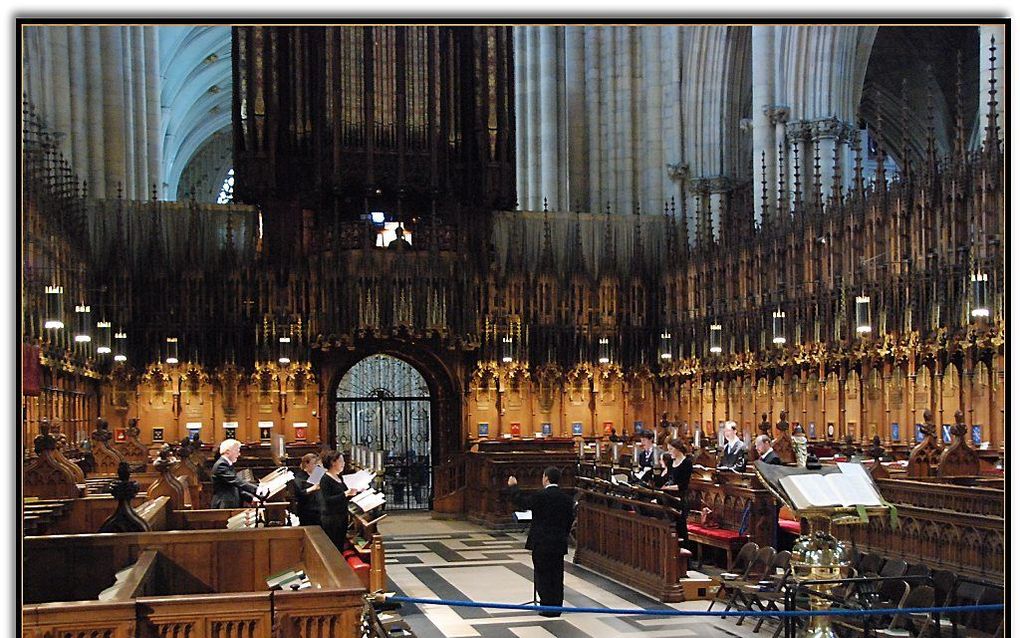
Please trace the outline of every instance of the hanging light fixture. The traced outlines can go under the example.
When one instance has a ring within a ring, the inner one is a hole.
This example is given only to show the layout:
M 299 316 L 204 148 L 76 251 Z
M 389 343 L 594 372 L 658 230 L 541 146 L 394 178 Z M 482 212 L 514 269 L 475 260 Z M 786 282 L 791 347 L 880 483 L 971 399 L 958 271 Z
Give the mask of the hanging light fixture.
M 91 337 L 88 331 L 90 323 L 90 305 L 75 305 L 75 332 L 74 341 L 77 343 L 86 343 L 91 342 Z
M 165 361 L 167 364 L 174 365 L 179 363 L 178 356 L 178 337 L 166 337 L 167 351 L 167 355 Z
M 722 352 L 722 326 L 719 324 L 710 324 L 709 343 L 709 350 L 711 353 L 718 354 Z
M 601 337 L 598 342 L 599 350 L 598 362 L 601 364 L 608 364 L 610 360 L 609 341 L 608 337 Z
M 773 334 L 772 343 L 778 345 L 782 345 L 786 343 L 785 328 L 785 313 L 779 307 L 777 310 L 772 313 L 773 321 Z
M 856 332 L 860 334 L 872 333 L 871 316 L 871 306 L 870 297 L 866 295 L 856 297 L 855 303 L 856 317 Z
M 110 322 L 106 321 L 100 321 L 96 323 L 97 331 L 97 344 L 96 353 L 102 355 L 111 353 L 111 331 L 112 326 Z
M 990 312 L 988 298 L 988 274 L 979 271 L 971 275 L 972 309 L 970 314 L 974 318 L 986 318 L 990 316 Z
M 283 365 L 289 364 L 291 360 L 290 356 L 291 352 L 291 338 L 288 336 L 281 336 L 278 341 L 278 346 L 279 350 L 278 357 L 278 362 Z
M 502 338 L 501 359 L 502 363 L 509 363 L 513 361 L 513 335 L 507 335 Z
M 62 298 L 63 290 L 62 286 L 46 286 L 45 291 L 45 307 L 46 313 L 44 323 L 44 328 L 49 329 L 62 329 L 64 326 L 62 319 Z
M 114 334 L 113 346 L 114 356 L 114 361 L 119 362 L 123 362 L 127 360 L 127 336 L 125 332 L 118 332 Z
M 659 354 L 659 358 L 663 360 L 670 360 L 672 357 L 672 344 L 670 331 L 666 330 L 660 334 Z

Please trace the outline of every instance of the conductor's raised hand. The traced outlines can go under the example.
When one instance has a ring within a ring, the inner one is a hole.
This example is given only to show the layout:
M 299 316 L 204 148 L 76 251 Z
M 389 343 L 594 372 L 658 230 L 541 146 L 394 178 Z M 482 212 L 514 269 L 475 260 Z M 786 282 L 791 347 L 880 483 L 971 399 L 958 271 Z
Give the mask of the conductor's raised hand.
M 513 487 L 517 486 L 518 482 L 515 476 L 512 475 L 508 477 L 507 484 L 509 487 Z

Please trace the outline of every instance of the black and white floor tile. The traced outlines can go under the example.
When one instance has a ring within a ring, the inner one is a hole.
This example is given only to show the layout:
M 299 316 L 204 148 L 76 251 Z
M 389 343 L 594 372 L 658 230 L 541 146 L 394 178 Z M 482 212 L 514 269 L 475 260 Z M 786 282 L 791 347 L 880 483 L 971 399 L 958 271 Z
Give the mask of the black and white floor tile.
M 432 520 L 427 513 L 392 515 L 382 524 L 387 556 L 387 573 L 392 591 L 410 597 L 509 603 L 523 603 L 533 599 L 533 573 L 530 552 L 524 549 L 524 535 L 519 533 L 491 531 L 462 521 Z M 753 621 L 738 627 L 733 618 L 667 617 L 600 614 L 565 614 L 558 618 L 546 618 L 528 611 L 404 604 L 399 613 L 420 638 L 546 638 L 550 636 L 573 638 L 624 636 L 674 637 L 693 636 L 750 638 L 771 633 L 768 626 L 759 634 L 752 634 Z M 589 570 L 572 564 L 572 551 L 566 558 L 565 587 L 565 606 L 584 607 L 663 609 L 707 609 L 708 601 L 665 604 Z

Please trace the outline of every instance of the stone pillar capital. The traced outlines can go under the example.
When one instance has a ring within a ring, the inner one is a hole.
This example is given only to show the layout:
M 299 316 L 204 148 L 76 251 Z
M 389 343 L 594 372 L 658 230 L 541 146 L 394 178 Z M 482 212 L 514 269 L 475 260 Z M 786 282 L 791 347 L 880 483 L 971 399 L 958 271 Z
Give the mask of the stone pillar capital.
M 763 113 L 768 117 L 771 124 L 775 125 L 788 122 L 790 111 L 789 107 L 777 105 L 767 105 L 763 107 Z
M 690 180 L 691 187 L 698 192 L 710 194 L 725 194 L 730 192 L 735 188 L 736 184 L 733 179 L 725 176 L 716 176 L 712 177 L 698 178 Z

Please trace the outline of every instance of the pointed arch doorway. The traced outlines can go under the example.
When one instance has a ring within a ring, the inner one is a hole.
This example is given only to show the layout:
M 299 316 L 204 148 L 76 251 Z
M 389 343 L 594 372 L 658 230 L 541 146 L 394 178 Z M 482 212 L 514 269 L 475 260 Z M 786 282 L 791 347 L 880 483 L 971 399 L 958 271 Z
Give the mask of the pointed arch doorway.
M 424 376 L 414 366 L 399 358 L 385 354 L 375 354 L 359 360 L 340 378 L 335 395 L 335 439 L 339 449 L 348 449 L 353 445 L 360 445 L 383 452 L 385 471 L 384 486 L 388 509 L 429 509 L 432 483 L 431 460 L 431 395 Z

